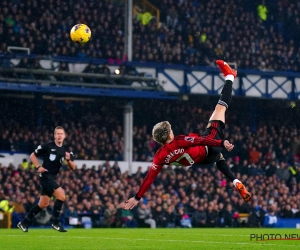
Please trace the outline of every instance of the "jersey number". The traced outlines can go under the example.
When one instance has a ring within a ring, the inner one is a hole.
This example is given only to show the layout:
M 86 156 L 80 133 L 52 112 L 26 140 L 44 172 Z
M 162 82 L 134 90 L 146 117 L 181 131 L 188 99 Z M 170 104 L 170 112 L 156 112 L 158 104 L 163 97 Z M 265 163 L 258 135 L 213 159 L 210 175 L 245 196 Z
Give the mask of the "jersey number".
M 195 164 L 194 163 L 193 159 L 191 157 L 188 153 L 185 153 L 174 162 L 170 163 L 171 165 L 178 166 L 186 166 L 178 162 L 181 161 L 179 160 L 186 159 L 189 163 L 191 165 Z

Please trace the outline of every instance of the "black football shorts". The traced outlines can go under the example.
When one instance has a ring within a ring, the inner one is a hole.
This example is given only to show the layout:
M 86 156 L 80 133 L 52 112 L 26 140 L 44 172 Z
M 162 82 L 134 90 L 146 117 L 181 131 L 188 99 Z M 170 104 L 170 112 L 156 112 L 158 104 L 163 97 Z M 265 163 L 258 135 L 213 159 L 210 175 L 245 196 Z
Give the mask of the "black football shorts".
M 213 139 L 219 140 L 223 140 L 224 138 L 224 133 L 225 125 L 222 121 L 216 120 L 210 120 L 205 131 L 202 135 L 203 137 L 212 136 Z M 214 147 L 208 146 L 208 152 L 207 157 L 205 163 L 211 163 L 216 162 L 220 159 L 221 155 L 221 152 L 223 148 L 219 147 Z
M 52 175 L 47 173 L 40 173 L 39 176 L 39 178 L 41 186 L 41 195 L 46 195 L 51 198 L 53 196 L 53 192 L 60 187 L 56 180 L 55 176 Z

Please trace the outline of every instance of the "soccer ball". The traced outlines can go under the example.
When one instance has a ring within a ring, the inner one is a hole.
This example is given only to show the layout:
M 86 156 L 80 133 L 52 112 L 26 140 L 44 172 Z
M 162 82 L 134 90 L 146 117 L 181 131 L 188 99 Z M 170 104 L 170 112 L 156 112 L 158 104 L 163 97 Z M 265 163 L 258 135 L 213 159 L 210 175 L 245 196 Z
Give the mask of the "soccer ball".
M 73 26 L 70 32 L 70 36 L 72 41 L 74 42 L 83 44 L 88 42 L 90 39 L 91 35 L 91 31 L 89 27 L 87 25 L 83 24 L 75 24 L 77 25 Z

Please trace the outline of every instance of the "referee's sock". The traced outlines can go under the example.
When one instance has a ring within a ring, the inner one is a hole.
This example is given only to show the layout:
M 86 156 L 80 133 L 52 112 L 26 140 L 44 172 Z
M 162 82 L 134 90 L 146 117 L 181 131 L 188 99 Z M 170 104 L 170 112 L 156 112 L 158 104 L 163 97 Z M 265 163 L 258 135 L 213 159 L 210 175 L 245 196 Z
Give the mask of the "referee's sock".
M 36 206 L 33 206 L 29 212 L 23 220 L 22 222 L 26 223 L 25 224 L 29 225 L 32 219 L 39 213 L 44 209 L 40 208 L 38 205 L 34 205 Z
M 53 215 L 53 224 L 58 224 L 59 222 L 59 217 L 62 206 L 64 202 L 65 201 L 63 201 L 56 199 L 55 204 L 54 202 Z
M 229 167 L 226 163 L 224 158 L 222 158 L 216 162 L 217 168 L 221 171 L 232 183 L 236 178 L 232 172 Z

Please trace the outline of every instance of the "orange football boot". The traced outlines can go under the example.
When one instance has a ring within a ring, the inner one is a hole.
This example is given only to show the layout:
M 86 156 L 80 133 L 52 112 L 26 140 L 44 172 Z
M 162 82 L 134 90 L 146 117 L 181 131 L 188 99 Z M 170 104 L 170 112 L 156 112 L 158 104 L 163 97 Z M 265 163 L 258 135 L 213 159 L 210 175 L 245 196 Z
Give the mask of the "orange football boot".
M 247 190 L 244 185 L 240 182 L 237 182 L 236 184 L 236 188 L 244 200 L 246 202 L 250 202 L 252 197 L 251 196 L 251 195 Z

